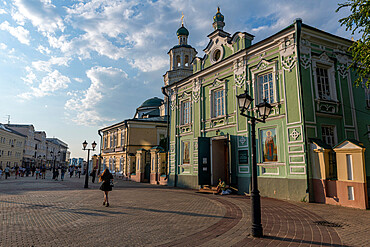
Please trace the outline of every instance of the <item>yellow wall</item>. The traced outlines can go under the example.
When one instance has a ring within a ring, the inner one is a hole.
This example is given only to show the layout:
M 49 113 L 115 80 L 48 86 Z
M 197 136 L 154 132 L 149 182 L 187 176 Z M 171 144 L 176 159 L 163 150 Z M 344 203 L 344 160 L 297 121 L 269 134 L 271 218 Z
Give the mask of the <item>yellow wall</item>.
M 365 183 L 366 179 L 365 173 L 364 154 L 362 150 L 363 149 L 339 149 L 341 150 L 336 149 L 337 161 L 337 165 L 338 181 L 347 181 Z M 348 180 L 347 163 L 347 159 L 346 155 L 348 154 L 352 155 L 353 179 L 354 180 Z
M 24 137 L 2 129 L 0 129 L 0 166 L 4 169 L 7 164 L 11 167 L 16 166 L 14 165 L 22 166 L 23 152 L 25 141 L 26 138 Z

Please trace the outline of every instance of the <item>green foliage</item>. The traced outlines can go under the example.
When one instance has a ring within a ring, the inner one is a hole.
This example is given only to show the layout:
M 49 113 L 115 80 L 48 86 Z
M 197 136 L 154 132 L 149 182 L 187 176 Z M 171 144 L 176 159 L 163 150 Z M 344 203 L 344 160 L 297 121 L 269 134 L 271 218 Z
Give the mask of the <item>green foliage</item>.
M 349 49 L 353 57 L 353 61 L 350 67 L 355 70 L 358 76 L 355 83 L 358 87 L 363 81 L 367 81 L 365 86 L 369 87 L 370 81 L 366 79 L 370 76 L 370 0 L 348 0 L 347 2 L 338 4 L 339 6 L 336 11 L 337 13 L 340 9 L 349 7 L 351 12 L 349 16 L 339 20 L 340 24 L 346 26 L 346 30 L 351 30 L 353 34 L 357 33 L 362 34 L 360 39 L 354 42 Z

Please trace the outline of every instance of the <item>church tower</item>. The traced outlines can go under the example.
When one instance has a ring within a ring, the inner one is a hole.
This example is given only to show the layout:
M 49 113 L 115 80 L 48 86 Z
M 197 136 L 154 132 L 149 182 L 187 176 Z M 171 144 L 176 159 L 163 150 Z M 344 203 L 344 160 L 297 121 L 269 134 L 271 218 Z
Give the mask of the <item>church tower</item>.
M 164 76 L 164 80 L 165 86 L 181 80 L 182 79 L 189 76 L 193 74 L 193 69 L 191 65 L 192 60 L 196 57 L 197 52 L 194 48 L 187 44 L 189 32 L 184 26 L 183 19 L 184 16 L 181 17 L 182 22 L 181 27 L 177 30 L 178 44 L 171 48 L 168 53 L 170 57 L 170 70 L 166 72 Z

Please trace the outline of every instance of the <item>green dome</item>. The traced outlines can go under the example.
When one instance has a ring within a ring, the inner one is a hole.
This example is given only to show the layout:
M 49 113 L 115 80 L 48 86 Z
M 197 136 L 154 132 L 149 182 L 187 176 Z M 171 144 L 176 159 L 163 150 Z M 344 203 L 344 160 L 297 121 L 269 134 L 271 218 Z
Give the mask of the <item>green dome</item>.
M 139 108 L 144 107 L 157 107 L 162 105 L 163 101 L 163 100 L 157 97 L 153 97 L 155 98 L 151 98 L 145 101 L 144 102 Z
M 213 17 L 215 23 L 216 22 L 218 21 L 223 22 L 224 21 L 224 17 L 220 12 L 220 8 L 218 8 L 217 11 L 216 15 Z
M 185 35 L 188 36 L 189 35 L 189 31 L 182 25 L 177 31 L 177 36 L 181 35 Z

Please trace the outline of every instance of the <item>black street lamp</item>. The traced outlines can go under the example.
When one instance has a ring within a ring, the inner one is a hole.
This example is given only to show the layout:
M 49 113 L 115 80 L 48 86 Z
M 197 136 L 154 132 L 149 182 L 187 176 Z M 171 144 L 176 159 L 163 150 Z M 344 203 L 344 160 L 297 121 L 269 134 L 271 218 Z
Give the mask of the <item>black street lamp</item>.
M 263 102 L 256 106 L 261 119 L 256 118 L 252 116 L 245 114 L 245 112 L 249 107 L 254 99 L 245 91 L 243 94 L 237 95 L 238 103 L 241 115 L 251 119 L 251 129 L 252 163 L 252 181 L 251 202 L 252 230 L 251 232 L 253 237 L 263 237 L 263 230 L 261 222 L 261 213 L 260 194 L 258 189 L 257 174 L 256 144 L 256 136 L 255 129 L 256 121 L 264 123 L 266 119 L 270 113 L 272 106 L 264 98 Z
M 86 149 L 87 145 L 88 144 L 86 140 L 82 143 L 83 146 L 83 150 L 87 150 L 88 152 L 87 161 L 86 170 L 85 179 L 85 183 L 84 188 L 88 188 L 88 179 L 89 173 L 88 175 L 89 169 L 89 158 L 90 150 L 95 151 L 95 149 L 96 145 L 97 145 L 95 141 L 90 145 L 92 145 L 92 149 Z
M 56 156 L 55 154 L 53 157 L 54 152 L 53 154 L 53 151 L 50 151 L 50 154 L 53 158 L 53 172 L 52 179 L 55 179 L 56 175 L 55 177 L 56 172 L 55 174 L 55 167 L 56 159 L 57 155 L 59 157 L 61 152 L 59 150 Z

